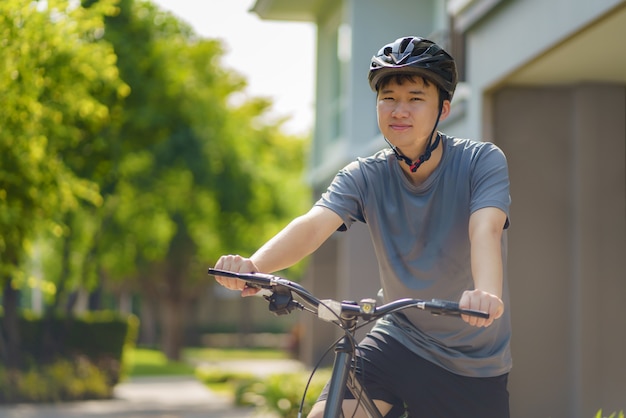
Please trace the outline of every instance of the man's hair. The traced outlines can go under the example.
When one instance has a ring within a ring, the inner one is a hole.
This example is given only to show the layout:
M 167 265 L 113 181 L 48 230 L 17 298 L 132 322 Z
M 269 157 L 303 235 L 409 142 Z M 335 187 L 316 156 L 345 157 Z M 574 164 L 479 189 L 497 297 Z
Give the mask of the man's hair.
M 422 79 L 425 86 L 430 86 L 431 84 L 437 87 L 439 98 L 442 103 L 445 100 L 450 100 L 448 92 L 439 87 L 436 82 L 428 77 L 414 74 L 400 73 L 395 74 L 390 74 L 383 77 L 380 80 L 376 85 L 376 89 L 377 95 L 380 91 L 380 90 L 388 85 L 392 82 L 394 82 L 400 85 L 404 84 L 406 82 L 415 82 L 416 79 Z

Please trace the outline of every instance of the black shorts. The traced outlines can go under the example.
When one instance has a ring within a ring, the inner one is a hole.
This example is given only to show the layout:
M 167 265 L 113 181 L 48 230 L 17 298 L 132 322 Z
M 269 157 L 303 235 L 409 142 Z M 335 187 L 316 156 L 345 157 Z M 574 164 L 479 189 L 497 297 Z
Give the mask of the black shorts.
M 392 411 L 386 417 L 399 417 L 406 407 L 410 417 L 417 418 L 424 417 L 433 418 L 437 417 L 454 418 L 509 418 L 509 396 L 507 388 L 508 374 L 485 378 L 468 377 L 455 374 L 420 357 L 386 334 L 374 332 L 369 334 L 358 346 L 356 364 L 357 374 L 372 399 L 381 400 L 393 405 Z M 317 400 L 326 400 L 328 392 L 328 383 Z M 345 399 L 353 399 L 352 394 L 346 389 Z

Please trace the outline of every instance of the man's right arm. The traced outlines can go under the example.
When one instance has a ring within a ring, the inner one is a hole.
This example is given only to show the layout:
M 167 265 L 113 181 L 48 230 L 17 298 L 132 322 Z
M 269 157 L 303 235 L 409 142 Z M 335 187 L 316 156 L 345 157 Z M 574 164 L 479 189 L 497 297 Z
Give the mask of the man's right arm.
M 240 273 L 256 271 L 270 273 L 292 266 L 319 248 L 343 223 L 342 219 L 334 212 L 326 207 L 314 206 L 309 212 L 295 219 L 276 235 L 267 242 L 249 258 L 245 258 L 238 255 L 228 255 L 220 257 L 214 268 Z M 215 279 L 225 287 L 235 290 L 242 290 L 242 296 L 247 296 L 256 293 L 256 289 L 244 288 L 244 284 L 240 280 L 221 277 Z

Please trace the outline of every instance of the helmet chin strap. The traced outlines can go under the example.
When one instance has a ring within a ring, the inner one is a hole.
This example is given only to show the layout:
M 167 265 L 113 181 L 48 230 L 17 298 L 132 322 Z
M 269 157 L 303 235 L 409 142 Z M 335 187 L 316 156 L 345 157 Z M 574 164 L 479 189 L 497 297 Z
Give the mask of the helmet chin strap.
M 437 133 L 434 143 L 432 138 L 437 128 L 438 124 L 442 111 L 442 102 L 439 107 L 439 111 L 436 123 L 431 132 L 429 138 L 425 151 L 417 160 L 413 161 L 409 158 L 404 155 L 393 145 L 389 141 L 385 136 L 384 138 L 387 143 L 393 151 L 397 159 L 405 162 L 409 166 L 412 173 L 415 173 L 417 170 L 424 162 L 429 160 L 433 151 L 436 149 L 439 144 L 441 138 L 441 134 Z

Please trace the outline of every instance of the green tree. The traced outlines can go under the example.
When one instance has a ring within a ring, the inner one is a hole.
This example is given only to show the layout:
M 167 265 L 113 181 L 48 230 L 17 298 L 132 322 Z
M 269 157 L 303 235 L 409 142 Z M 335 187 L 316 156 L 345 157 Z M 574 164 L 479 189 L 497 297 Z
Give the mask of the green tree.
M 65 0 L 49 0 L 45 3 L 20 0 L 6 0 L 0 3 L 0 43 L 3 64 L 0 68 L 0 90 L 4 107 L 0 115 L 0 281 L 3 289 L 4 314 L 0 349 L 8 365 L 17 366 L 19 359 L 19 331 L 16 325 L 18 288 L 23 278 L 23 264 L 39 231 L 46 230 L 59 236 L 65 233 L 65 226 L 59 222 L 63 216 L 85 202 L 98 206 L 102 203 L 97 183 L 79 176 L 67 166 L 67 160 L 75 151 L 84 151 L 93 137 L 90 133 L 101 131 L 111 119 L 110 108 L 97 99 L 104 93 L 123 97 L 127 87 L 120 81 L 112 47 L 97 41 L 103 34 L 103 17 L 116 11 L 113 1 L 101 1 L 96 8 L 85 9 Z M 98 147 L 91 141 L 89 146 Z
M 280 123 L 266 122 L 271 103 L 262 99 L 240 100 L 236 107 L 232 100 L 246 88 L 244 78 L 221 66 L 222 46 L 219 41 L 198 38 L 188 26 L 146 1 L 84 0 L 81 5 L 71 1 L 53 0 L 40 3 L 24 0 L 0 1 L 0 42 L 4 65 L 0 67 L 0 90 L 6 110 L 0 116 L 0 279 L 4 315 L 0 337 L 0 355 L 13 367 L 18 363 L 19 331 L 16 326 L 19 288 L 26 280 L 24 267 L 34 243 L 38 241 L 46 279 L 57 283 L 48 304 L 48 314 L 64 306 L 70 313 L 74 299 L 67 296 L 80 287 L 90 287 L 105 280 L 140 291 L 146 303 L 162 311 L 163 347 L 170 359 L 179 357 L 185 323 L 184 308 L 210 283 L 205 272 L 219 254 L 229 252 L 249 253 L 303 209 L 309 195 L 301 181 L 306 141 L 281 134 Z
M 136 288 L 142 291 L 145 304 L 156 305 L 161 313 L 162 346 L 169 358 L 179 358 L 185 322 L 185 308 L 198 294 L 198 288 L 207 286 L 206 267 L 219 254 L 226 251 L 249 252 L 303 207 L 307 194 L 300 181 L 305 141 L 280 134 L 279 124 L 268 124 L 262 120 L 272 103 L 261 99 L 246 100 L 239 107 L 230 104 L 233 95 L 243 91 L 246 83 L 240 76 L 220 66 L 222 47 L 218 41 L 198 38 L 188 26 L 149 3 L 126 0 L 121 3 L 121 14 L 108 19 L 106 36 L 115 47 L 123 79 L 132 87 L 125 106 L 121 135 L 128 141 L 141 141 L 143 148 L 124 155 L 115 192 L 106 204 L 113 208 L 113 221 L 101 243 L 109 277 L 134 281 Z

